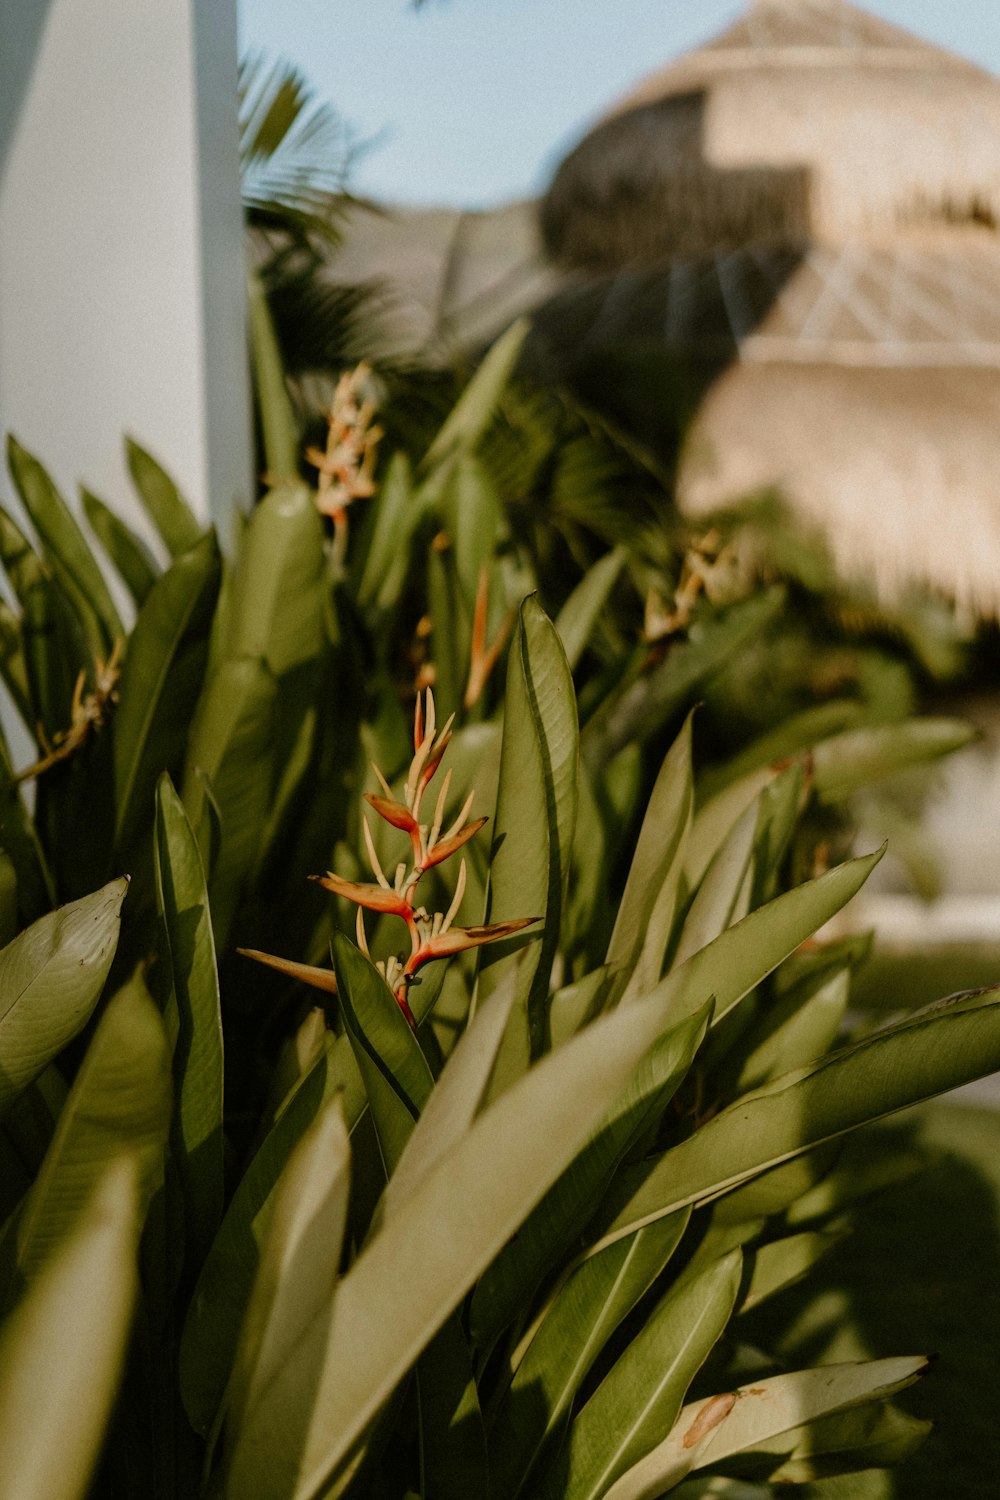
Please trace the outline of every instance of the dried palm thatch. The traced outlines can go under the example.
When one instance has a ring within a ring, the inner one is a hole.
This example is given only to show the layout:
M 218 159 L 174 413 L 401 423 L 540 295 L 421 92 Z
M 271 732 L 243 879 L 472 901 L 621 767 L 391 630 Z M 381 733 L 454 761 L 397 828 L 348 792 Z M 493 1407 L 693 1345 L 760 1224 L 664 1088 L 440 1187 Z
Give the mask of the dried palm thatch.
M 620 102 L 562 163 L 541 208 L 548 251 L 564 264 L 594 271 L 753 244 L 884 242 L 962 224 L 992 231 L 1000 219 L 1000 85 L 989 74 L 839 0 L 757 0 L 750 13 L 711 43 L 656 73 Z
M 865 577 L 886 603 L 920 583 L 951 597 L 968 616 L 1000 616 L 1000 80 L 840 0 L 757 0 L 748 12 L 715 40 L 653 76 L 620 103 L 562 164 L 541 209 L 547 247 L 571 274 L 539 319 L 541 335 L 553 351 L 568 328 L 577 353 L 627 346 L 657 347 L 686 379 L 693 417 L 678 468 L 679 506 L 699 518 L 761 490 L 780 491 L 806 526 L 822 533 L 843 575 Z
M 1000 618 L 1000 501 L 996 489 L 1000 369 L 851 368 L 774 362 L 733 366 L 710 389 L 689 432 L 678 483 L 679 504 L 690 516 L 708 515 L 740 498 L 776 488 L 792 502 L 800 523 L 824 537 L 840 576 L 866 580 L 885 604 L 899 603 L 916 583 L 952 599 L 965 618 Z

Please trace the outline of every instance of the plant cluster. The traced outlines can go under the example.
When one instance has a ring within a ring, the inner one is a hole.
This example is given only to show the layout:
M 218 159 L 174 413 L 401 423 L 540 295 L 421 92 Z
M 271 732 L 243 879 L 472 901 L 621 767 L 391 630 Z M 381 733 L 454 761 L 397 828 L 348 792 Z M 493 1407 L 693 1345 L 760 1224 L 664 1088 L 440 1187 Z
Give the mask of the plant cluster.
M 5 747 L 0 772 L 0 1492 L 24 1500 L 204 1496 L 209 1500 L 314 1500 L 332 1496 L 600 1500 L 725 1492 L 728 1483 L 799 1484 L 894 1461 L 924 1432 L 891 1399 L 926 1368 L 921 1356 L 789 1371 L 773 1354 L 761 1307 L 817 1260 L 868 1183 L 837 1166 L 838 1141 L 860 1124 L 1000 1067 L 1000 999 L 987 991 L 852 1041 L 845 1033 L 850 975 L 865 945 L 811 939 L 862 885 L 878 854 L 824 869 L 816 845 L 847 796 L 902 765 L 926 762 L 965 741 L 963 726 L 925 719 L 887 728 L 781 722 L 708 778 L 699 769 L 689 709 L 708 681 L 737 661 L 781 603 L 766 593 L 725 603 L 682 581 L 674 628 L 627 636 L 615 607 L 624 590 L 641 624 L 649 564 L 620 543 L 597 558 L 549 618 L 537 596 L 539 551 L 522 536 L 484 458 L 520 333 L 495 348 L 418 464 L 396 450 L 377 476 L 356 444 L 347 468 L 367 476 L 346 538 L 297 474 L 294 432 L 258 302 L 255 315 L 273 487 L 247 520 L 230 561 L 150 456 L 131 443 L 129 463 L 166 567 L 93 495 L 84 513 L 135 606 L 126 624 L 86 537 L 39 462 L 12 442 L 9 463 L 33 536 L 0 509 L 0 558 L 14 601 L 0 611 L 0 677 L 36 743 L 33 808 Z M 372 430 L 362 400 L 344 430 Z M 434 701 L 458 712 L 439 730 Z

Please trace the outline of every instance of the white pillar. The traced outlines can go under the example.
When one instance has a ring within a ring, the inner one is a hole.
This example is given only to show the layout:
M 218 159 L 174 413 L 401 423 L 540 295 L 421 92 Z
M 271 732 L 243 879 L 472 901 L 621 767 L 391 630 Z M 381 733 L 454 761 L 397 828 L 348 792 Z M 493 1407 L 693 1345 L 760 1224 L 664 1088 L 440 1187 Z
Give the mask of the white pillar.
M 122 433 L 127 430 L 162 461 L 202 517 L 215 519 L 226 542 L 232 505 L 250 499 L 250 429 L 245 350 L 244 267 L 239 199 L 236 109 L 236 0 L 0 0 L 0 426 L 38 454 L 70 499 L 80 479 L 122 513 L 135 517 L 122 456 Z

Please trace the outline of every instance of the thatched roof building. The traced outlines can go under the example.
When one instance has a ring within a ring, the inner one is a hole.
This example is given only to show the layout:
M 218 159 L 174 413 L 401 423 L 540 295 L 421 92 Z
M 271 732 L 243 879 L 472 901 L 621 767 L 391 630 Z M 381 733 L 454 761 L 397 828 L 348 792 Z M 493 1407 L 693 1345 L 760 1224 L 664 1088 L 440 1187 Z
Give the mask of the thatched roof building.
M 632 344 L 669 353 L 689 373 L 698 398 L 680 470 L 679 502 L 692 514 L 704 514 L 745 494 L 777 486 L 805 519 L 822 527 L 842 568 L 870 576 L 885 597 L 917 581 L 940 589 L 977 614 L 1000 614 L 1000 80 L 840 0 L 757 0 L 746 14 L 715 40 L 649 78 L 602 120 L 560 166 L 540 212 L 545 244 L 568 278 L 539 321 L 552 346 L 576 338 L 578 353 Z

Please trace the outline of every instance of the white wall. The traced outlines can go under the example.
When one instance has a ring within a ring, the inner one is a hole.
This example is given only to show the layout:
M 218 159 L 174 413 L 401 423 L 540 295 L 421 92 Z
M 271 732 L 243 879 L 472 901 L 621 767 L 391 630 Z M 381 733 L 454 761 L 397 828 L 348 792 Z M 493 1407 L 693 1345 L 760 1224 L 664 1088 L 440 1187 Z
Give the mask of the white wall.
M 80 479 L 124 513 L 131 499 L 120 439 L 128 429 L 164 463 L 202 516 L 214 516 L 228 541 L 231 506 L 250 496 L 249 410 L 244 349 L 244 281 L 237 161 L 235 0 L 0 0 L 0 432 L 12 431 L 48 465 L 69 499 Z

